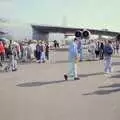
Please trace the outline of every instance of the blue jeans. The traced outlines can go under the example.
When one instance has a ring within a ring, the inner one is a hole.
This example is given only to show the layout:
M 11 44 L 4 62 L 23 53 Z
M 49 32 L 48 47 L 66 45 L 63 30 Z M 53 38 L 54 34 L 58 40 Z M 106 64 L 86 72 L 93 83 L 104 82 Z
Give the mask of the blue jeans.
M 104 59 L 104 72 L 112 72 L 112 57 L 110 56 L 106 57 Z
M 71 80 L 74 80 L 75 77 L 77 77 L 77 63 L 75 62 L 75 58 L 69 58 L 69 68 L 68 75 Z
M 83 50 L 81 49 L 77 51 L 79 52 L 78 53 L 80 57 L 80 60 L 83 60 Z

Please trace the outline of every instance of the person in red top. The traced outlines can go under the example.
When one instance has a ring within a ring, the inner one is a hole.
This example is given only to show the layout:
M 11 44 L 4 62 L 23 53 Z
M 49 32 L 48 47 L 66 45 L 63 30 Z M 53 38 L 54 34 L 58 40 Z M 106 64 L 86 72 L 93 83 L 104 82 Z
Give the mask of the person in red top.
M 0 42 L 0 53 L 1 61 L 4 61 L 5 51 L 4 45 L 3 44 L 1 40 Z

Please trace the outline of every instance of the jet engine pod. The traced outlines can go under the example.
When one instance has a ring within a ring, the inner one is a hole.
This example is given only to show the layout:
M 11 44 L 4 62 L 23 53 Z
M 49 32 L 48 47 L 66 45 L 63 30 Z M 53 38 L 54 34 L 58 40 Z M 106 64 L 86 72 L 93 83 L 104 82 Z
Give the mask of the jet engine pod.
M 79 30 L 75 32 L 75 37 L 82 37 L 82 32 Z
M 82 34 L 83 38 L 88 39 L 90 36 L 90 32 L 86 30 L 85 31 L 84 30 Z
M 120 41 L 120 34 L 119 34 L 116 36 L 116 40 L 119 41 Z

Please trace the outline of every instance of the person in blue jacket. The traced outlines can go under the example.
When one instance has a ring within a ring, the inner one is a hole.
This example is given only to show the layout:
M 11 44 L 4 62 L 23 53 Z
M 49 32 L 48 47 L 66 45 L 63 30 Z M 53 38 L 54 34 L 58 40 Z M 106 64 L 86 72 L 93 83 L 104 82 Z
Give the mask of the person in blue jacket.
M 112 71 L 112 57 L 113 51 L 112 42 L 110 41 L 106 41 L 104 48 L 104 72 L 107 73 L 111 73 Z
M 69 48 L 69 53 L 68 57 L 69 65 L 69 71 L 67 76 L 65 73 L 64 78 L 65 76 L 65 80 L 69 80 L 67 79 L 72 80 L 79 80 L 79 78 L 77 72 L 77 63 L 79 54 L 78 53 L 78 39 L 77 38 L 73 38 L 75 39 L 71 42 L 73 43 L 70 43 Z

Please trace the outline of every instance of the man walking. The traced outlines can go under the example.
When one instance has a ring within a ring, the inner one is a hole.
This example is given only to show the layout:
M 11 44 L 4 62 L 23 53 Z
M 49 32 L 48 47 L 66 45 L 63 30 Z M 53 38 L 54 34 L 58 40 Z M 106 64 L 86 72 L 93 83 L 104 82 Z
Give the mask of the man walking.
M 111 45 L 112 44 L 111 41 L 106 41 L 104 48 L 104 72 L 107 73 L 107 74 L 112 72 L 112 59 L 113 49 Z
M 78 55 L 79 57 L 78 52 L 78 48 L 77 43 L 78 45 L 78 40 L 76 37 L 73 42 L 72 40 L 72 42 L 69 47 L 69 70 L 68 75 L 64 75 L 65 80 L 69 80 L 67 79 L 72 80 L 79 80 L 79 78 L 77 72 L 77 67 Z

